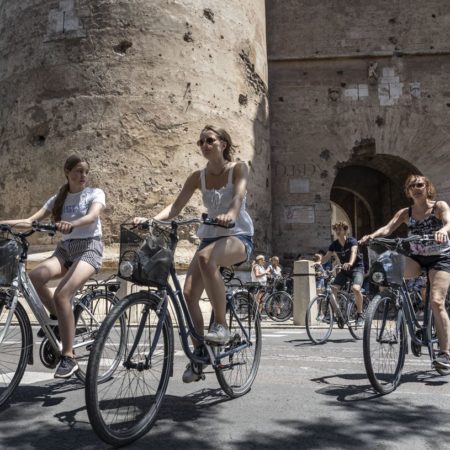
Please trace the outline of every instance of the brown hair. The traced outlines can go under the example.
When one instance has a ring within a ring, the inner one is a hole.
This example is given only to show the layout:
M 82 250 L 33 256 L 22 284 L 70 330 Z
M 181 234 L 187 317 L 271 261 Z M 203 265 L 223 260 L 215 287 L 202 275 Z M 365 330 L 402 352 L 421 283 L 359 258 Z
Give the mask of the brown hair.
M 235 153 L 236 147 L 233 143 L 231 137 L 227 131 L 221 128 L 216 127 L 212 125 L 205 125 L 202 132 L 208 130 L 214 132 L 219 138 L 221 140 L 227 144 L 223 152 L 223 157 L 228 161 L 233 161 L 233 154 Z
M 340 222 L 337 222 L 332 225 L 332 228 L 335 232 L 338 228 L 342 228 L 345 232 L 346 231 L 349 229 L 349 226 L 347 222 L 343 221 L 338 221 Z
M 54 223 L 61 221 L 62 210 L 66 198 L 69 191 L 69 184 L 67 181 L 60 189 L 55 199 L 54 205 L 52 211 L 52 219 Z M 89 165 L 87 159 L 74 154 L 67 158 L 64 164 L 64 171 L 70 171 L 78 164 L 84 162 Z
M 422 181 L 425 183 L 427 196 L 428 199 L 433 200 L 436 195 L 436 190 L 434 186 L 430 180 L 426 176 L 414 174 L 410 174 L 407 178 L 404 185 L 404 191 L 407 198 L 410 199 L 412 198 L 409 193 L 410 187 L 411 184 Z

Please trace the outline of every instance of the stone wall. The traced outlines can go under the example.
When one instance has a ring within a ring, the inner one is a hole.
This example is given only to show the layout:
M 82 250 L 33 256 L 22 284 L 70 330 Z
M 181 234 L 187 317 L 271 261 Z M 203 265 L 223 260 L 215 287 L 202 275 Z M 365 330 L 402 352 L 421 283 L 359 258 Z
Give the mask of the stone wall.
M 119 223 L 137 214 L 150 216 L 174 199 L 187 175 L 204 164 L 196 143 L 202 125 L 212 123 L 228 129 L 239 148 L 237 156 L 251 165 L 251 178 L 248 203 L 257 229 L 257 244 L 262 247 L 270 243 L 271 216 L 266 207 L 271 201 L 265 18 L 264 0 L 216 2 L 196 0 L 117 0 L 22 0 L 0 2 L 0 155 L 3 169 L 0 184 L 0 218 L 25 217 L 38 208 L 64 181 L 62 166 L 66 156 L 75 152 L 86 155 L 91 163 L 91 184 L 101 186 L 107 193 L 107 207 L 103 216 L 106 243 L 116 240 Z M 201 212 L 198 194 L 184 211 L 184 217 L 198 216 Z M 183 235 L 189 242 L 194 242 L 192 230 Z M 39 243 L 48 242 L 40 236 Z
M 364 199 L 373 212 L 373 226 L 380 227 L 395 210 L 407 204 L 402 192 L 402 183 L 409 172 L 419 172 L 429 176 L 436 185 L 440 197 L 450 201 L 450 179 L 448 175 L 450 151 L 450 9 L 445 3 L 437 0 L 425 2 L 419 0 L 392 2 L 377 0 L 372 2 L 352 1 L 271 0 L 267 2 L 272 159 L 273 245 L 275 252 L 290 258 L 299 251 L 310 253 L 327 246 L 330 238 L 330 196 L 339 199 L 337 187 L 353 192 Z M 369 231 L 367 223 L 360 231 Z

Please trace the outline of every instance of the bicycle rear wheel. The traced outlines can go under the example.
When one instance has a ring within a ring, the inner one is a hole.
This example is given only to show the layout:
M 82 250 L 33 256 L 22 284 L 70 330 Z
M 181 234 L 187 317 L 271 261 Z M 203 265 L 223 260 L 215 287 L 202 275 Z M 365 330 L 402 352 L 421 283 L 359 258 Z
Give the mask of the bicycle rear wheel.
M 257 304 L 252 297 L 241 292 L 239 296 L 239 300 L 229 299 L 234 305 L 238 304 L 239 308 L 235 310 L 228 305 L 226 314 L 227 324 L 229 328 L 231 337 L 229 343 L 219 349 L 220 353 L 229 352 L 241 347 L 240 349 L 223 358 L 219 366 L 215 367 L 216 376 L 220 385 L 223 390 L 229 397 L 234 398 L 244 395 L 250 390 L 256 376 L 259 366 L 261 354 L 261 333 L 260 318 Z
M 395 390 L 400 381 L 405 358 L 407 340 L 406 329 L 403 317 L 403 312 L 396 304 L 395 300 L 390 297 L 386 296 L 377 295 L 372 301 L 368 310 L 364 328 L 363 341 L 363 349 L 364 361 L 367 375 L 372 385 L 376 391 L 382 394 L 386 394 Z
M 149 431 L 155 420 L 165 394 L 173 363 L 173 333 L 170 315 L 166 315 L 164 322 L 161 322 L 158 307 L 162 298 L 150 292 L 141 291 L 123 298 L 113 309 L 102 324 L 89 357 L 86 384 L 86 403 L 89 420 L 95 432 L 103 441 L 115 446 L 122 446 L 139 438 Z M 109 337 L 116 334 L 116 330 L 121 328 L 123 319 L 127 325 L 124 344 L 116 342 Z M 108 379 L 104 380 L 104 367 L 111 368 L 111 361 L 121 354 L 121 362 Z M 149 359 L 151 347 L 154 351 Z
M 329 338 L 332 331 L 334 319 L 331 304 L 327 295 L 325 294 L 320 294 L 313 299 L 308 306 L 305 319 L 305 324 L 307 333 L 311 341 L 316 344 L 324 344 Z
M 81 298 L 74 309 L 75 325 L 75 330 L 74 349 L 79 369 L 75 375 L 84 383 L 86 379 L 86 373 L 90 352 L 101 325 L 109 313 L 119 300 L 112 292 L 97 291 L 96 292 L 87 294 Z M 125 335 L 125 321 L 123 317 L 119 324 L 120 326 L 110 333 L 109 338 L 112 342 L 122 342 Z M 108 378 L 115 370 L 120 360 L 119 352 L 110 362 L 109 368 L 105 365 L 103 374 L 99 376 L 98 382 Z
M 11 298 L 5 293 L 1 293 L 0 298 L 0 337 L 5 332 L 4 338 L 0 345 L 0 406 L 7 402 L 20 382 L 24 374 L 28 362 L 32 353 L 32 339 L 31 328 L 28 316 L 20 303 L 17 303 L 15 311 L 10 324 L 8 330 L 4 330 L 7 318 L 10 312 L 9 306 Z
M 287 320 L 292 316 L 293 306 L 293 302 L 291 296 L 287 292 L 283 291 L 276 291 L 269 296 L 265 303 L 265 311 L 269 318 L 275 321 L 279 322 L 283 322 Z
M 355 299 L 353 295 L 349 298 L 347 310 L 348 326 L 350 332 L 353 337 L 358 340 L 362 340 L 363 338 L 364 325 L 358 325 L 357 320 L 357 309 Z M 365 318 L 367 309 L 370 303 L 369 298 L 363 294 L 363 305 L 362 312 L 363 316 Z

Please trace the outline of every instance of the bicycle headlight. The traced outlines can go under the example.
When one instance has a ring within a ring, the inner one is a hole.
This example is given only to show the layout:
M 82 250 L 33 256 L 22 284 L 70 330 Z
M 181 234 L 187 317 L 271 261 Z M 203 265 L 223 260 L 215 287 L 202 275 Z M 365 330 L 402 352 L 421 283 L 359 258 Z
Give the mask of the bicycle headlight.
M 385 277 L 383 272 L 379 272 L 377 271 L 372 273 L 372 279 L 375 283 L 379 284 L 383 282 Z
M 119 269 L 119 273 L 122 277 L 127 278 L 131 277 L 133 273 L 134 269 L 134 265 L 129 261 L 122 261 L 120 264 Z

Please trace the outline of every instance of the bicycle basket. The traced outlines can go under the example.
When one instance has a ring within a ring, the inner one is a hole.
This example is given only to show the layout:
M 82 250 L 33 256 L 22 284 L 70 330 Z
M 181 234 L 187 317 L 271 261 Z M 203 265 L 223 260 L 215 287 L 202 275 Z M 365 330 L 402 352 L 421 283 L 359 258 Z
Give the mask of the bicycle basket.
M 176 237 L 168 230 L 163 229 L 155 225 L 151 225 L 150 230 L 143 230 L 136 228 L 131 231 L 131 225 L 126 224 L 121 225 L 120 236 L 120 241 L 119 276 L 124 279 L 140 285 L 158 287 L 163 287 L 167 285 L 170 269 L 173 262 L 173 255 L 175 248 L 175 243 Z
M 393 250 L 386 250 L 380 254 L 371 247 L 369 250 L 369 258 L 371 266 L 370 277 L 372 280 L 374 273 L 379 273 L 383 275 L 383 278 L 381 284 L 386 285 L 394 285 L 398 286 L 402 285 L 405 265 L 405 260 L 404 256 Z
M 19 244 L 15 240 L 11 239 L 0 238 L 0 286 L 10 286 L 17 273 L 19 261 L 20 249 Z

